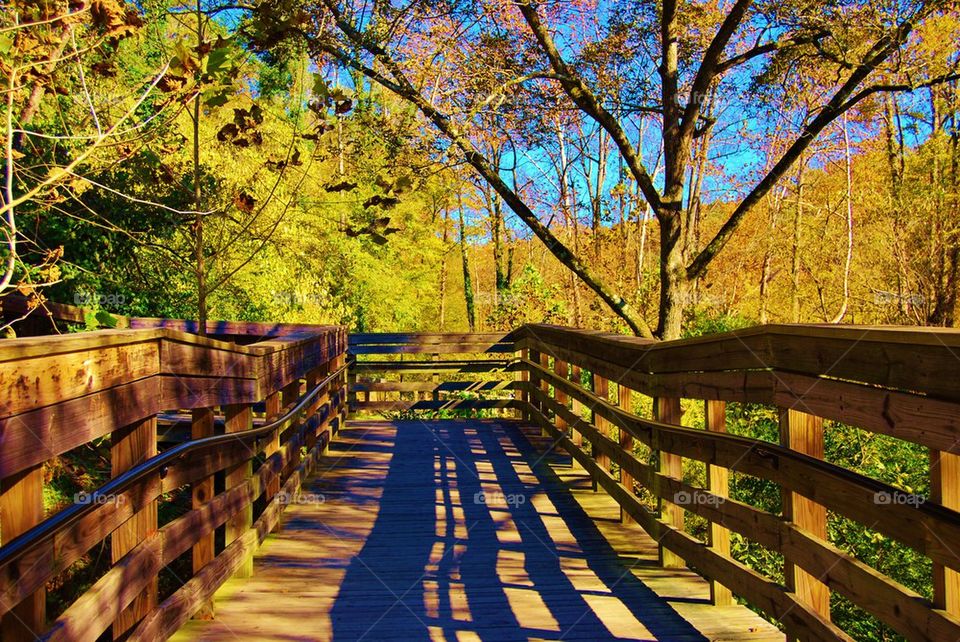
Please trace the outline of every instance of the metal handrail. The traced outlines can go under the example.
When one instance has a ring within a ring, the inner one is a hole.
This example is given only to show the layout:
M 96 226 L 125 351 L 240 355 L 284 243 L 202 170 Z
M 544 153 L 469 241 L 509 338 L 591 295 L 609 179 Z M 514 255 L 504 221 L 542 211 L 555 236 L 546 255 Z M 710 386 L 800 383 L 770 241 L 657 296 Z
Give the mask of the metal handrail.
M 279 428 L 310 405 L 330 383 L 348 368 L 344 365 L 315 386 L 310 392 L 306 393 L 292 409 L 278 419 L 257 428 L 196 439 L 175 446 L 131 468 L 108 481 L 90 495 L 94 497 L 120 494 L 144 478 L 154 473 L 160 473 L 162 478 L 166 470 L 178 460 L 195 451 L 238 440 L 245 441 L 258 438 Z M 58 512 L 0 547 L 0 568 L 4 567 L 57 533 L 75 523 L 100 505 L 95 502 L 83 504 L 74 504 Z

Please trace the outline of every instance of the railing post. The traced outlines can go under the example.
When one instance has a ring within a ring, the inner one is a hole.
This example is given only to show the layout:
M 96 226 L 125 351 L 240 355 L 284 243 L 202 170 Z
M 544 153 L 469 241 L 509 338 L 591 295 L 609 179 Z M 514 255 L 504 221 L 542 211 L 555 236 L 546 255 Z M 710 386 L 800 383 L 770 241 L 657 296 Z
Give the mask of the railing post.
M 781 445 L 801 453 L 820 459 L 824 458 L 824 438 L 823 419 L 797 410 L 780 408 L 780 437 Z M 825 507 L 795 492 L 782 489 L 783 505 L 783 517 L 811 534 L 824 540 L 827 540 L 827 516 Z M 784 565 L 785 584 L 801 600 L 826 619 L 830 619 L 830 592 L 829 587 L 785 558 Z
M 251 429 L 253 425 L 252 405 L 248 404 L 232 404 L 224 406 L 225 424 L 225 433 L 232 433 L 239 432 Z M 225 528 L 225 545 L 228 546 L 252 527 L 253 508 L 252 503 L 242 508 L 233 516 L 227 520 Z M 229 490 L 246 482 L 252 477 L 252 461 L 248 460 L 225 470 L 225 490 Z M 234 576 L 240 578 L 251 577 L 253 573 L 253 561 L 252 554 L 248 554 L 239 567 Z
M 583 404 L 575 395 L 572 399 L 572 413 L 579 419 L 583 419 Z M 581 386 L 581 367 L 577 365 L 572 365 L 570 370 L 572 382 L 577 386 Z M 582 448 L 582 434 L 574 429 L 572 438 L 575 445 Z
M 569 368 L 567 362 L 555 358 L 554 363 L 554 373 L 560 378 L 564 380 L 568 380 L 568 374 Z M 566 409 L 568 406 L 568 394 L 555 385 L 555 398 L 558 403 Z M 557 427 L 562 433 L 566 435 L 569 429 L 566 419 L 557 414 L 555 422 Z
M 934 450 L 930 450 L 931 500 L 955 511 L 960 511 L 960 455 Z M 937 608 L 945 610 L 954 617 L 960 616 L 960 572 L 934 562 L 933 567 L 933 605 Z
M 680 425 L 682 418 L 680 398 L 673 398 L 657 397 L 654 401 L 655 418 L 658 422 L 676 425 Z M 658 458 L 659 472 L 664 475 L 682 480 L 682 456 L 663 451 L 656 437 L 654 443 Z M 684 516 L 682 507 L 660 496 L 658 501 L 661 519 L 668 525 L 682 531 L 684 527 Z M 685 566 L 684 560 L 660 544 L 659 549 L 660 564 L 666 568 L 680 568 Z M 659 487 L 656 494 L 661 494 Z
M 706 431 L 721 433 L 726 433 L 726 405 L 725 401 L 706 400 L 704 414 Z M 707 462 L 707 489 L 714 495 L 724 498 L 728 497 L 729 487 L 729 473 L 726 468 Z M 730 530 L 711 520 L 709 524 L 709 546 L 717 553 L 726 557 L 730 557 Z M 711 601 L 716 606 L 727 606 L 735 604 L 730 590 L 715 580 L 710 580 Z
M 300 396 L 301 384 L 300 379 L 295 379 L 282 388 L 280 392 L 281 398 L 281 407 L 286 411 L 292 408 L 297 402 Z M 290 452 L 290 465 L 295 466 L 299 464 L 302 451 L 298 448 Z
M 632 390 L 626 387 L 622 384 L 618 384 L 618 407 L 625 412 L 632 414 L 633 410 L 632 405 Z M 631 434 L 621 428 L 619 431 L 619 442 L 621 447 L 632 456 L 634 440 Z M 632 476 L 621 468 L 620 471 L 620 480 L 628 492 L 632 495 L 634 494 L 634 480 Z M 625 510 L 621 507 L 621 522 L 626 524 L 635 522 Z
M 194 576 L 207 564 L 213 561 L 215 554 L 215 531 L 211 528 L 208 533 L 201 536 L 192 548 L 192 569 Z M 192 411 L 191 438 L 196 439 L 213 436 L 215 421 L 213 408 L 197 408 Z M 215 492 L 214 477 L 211 475 L 194 482 L 191 489 L 193 509 L 200 509 L 213 498 Z M 214 604 L 212 600 L 206 600 L 198 609 L 194 615 L 194 619 L 211 620 L 214 616 Z
M 528 397 L 533 411 L 540 412 L 542 413 L 542 408 L 537 396 L 532 394 Z M 529 383 L 531 388 L 540 388 L 539 378 L 534 370 L 529 371 Z M 527 351 L 528 355 L 528 360 L 533 364 L 539 364 L 540 360 L 540 353 L 537 351 L 532 349 Z M 541 428 L 541 434 L 543 434 L 543 430 Z
M 531 396 L 527 388 L 521 387 L 519 394 L 519 398 L 521 402 L 521 408 L 519 412 L 519 418 L 525 423 L 529 423 L 533 421 L 531 414 L 528 409 L 528 405 L 531 401 Z M 515 379 L 521 382 L 521 386 L 530 382 L 530 374 L 525 365 L 521 364 L 522 366 Z M 529 349 L 524 348 L 519 353 L 520 360 L 530 360 Z
M 157 454 L 157 416 L 153 416 L 115 431 L 111 434 L 111 475 L 115 477 Z M 111 559 L 115 565 L 132 549 L 158 529 L 157 501 L 153 500 L 148 503 L 137 513 L 111 534 Z M 112 624 L 113 639 L 120 638 L 157 605 L 158 591 L 157 577 L 153 577 L 143 590 L 117 618 Z M 159 488 L 159 476 L 154 480 Z
M 609 384 L 607 379 L 594 373 L 592 375 L 592 386 L 594 394 L 605 401 L 609 401 Z M 591 446 L 592 455 L 597 464 L 606 472 L 610 472 L 610 460 L 608 456 L 599 452 L 596 443 L 592 443 Z M 612 430 L 612 427 L 608 421 L 594 411 L 592 422 L 599 432 L 609 437 Z M 599 489 L 598 479 L 593 479 L 593 489 L 596 493 Z
M 544 353 L 539 353 L 539 364 L 544 371 L 549 371 L 549 356 Z M 545 397 L 549 397 L 549 382 L 545 379 L 539 379 L 539 386 Z M 540 409 L 541 413 L 545 415 L 549 412 L 546 405 L 541 405 Z M 541 427 L 541 437 L 547 437 L 551 434 Z
M 43 499 L 43 473 L 41 464 L 30 467 L 2 480 L 0 484 L 0 529 L 2 529 L 2 541 L 7 542 L 42 521 L 44 516 Z M 15 642 L 36 640 L 45 628 L 45 589 L 40 588 L 4 615 L 0 623 L 4 640 Z
M 281 416 L 282 412 L 281 396 L 279 391 L 274 391 L 265 398 L 265 422 L 269 423 L 275 420 Z M 276 476 L 269 479 L 264 490 L 265 500 L 268 503 L 280 492 L 281 482 L 279 471 Z M 275 430 L 269 436 L 269 441 L 264 452 L 265 457 L 268 459 L 280 449 L 280 430 Z

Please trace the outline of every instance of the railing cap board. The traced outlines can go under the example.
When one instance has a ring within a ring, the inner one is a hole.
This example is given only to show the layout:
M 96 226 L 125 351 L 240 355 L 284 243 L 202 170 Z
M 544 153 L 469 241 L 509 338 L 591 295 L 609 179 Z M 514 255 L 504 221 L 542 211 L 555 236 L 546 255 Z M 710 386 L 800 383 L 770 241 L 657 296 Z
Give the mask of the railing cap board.
M 313 332 L 300 331 L 249 345 L 241 345 L 214 338 L 200 336 L 182 331 L 165 328 L 139 329 L 101 330 L 72 334 L 7 339 L 0 341 L 0 363 L 8 361 L 144 342 L 159 339 L 163 339 L 247 355 L 263 355 L 311 342 L 325 336 L 332 337 L 337 336 L 338 326 L 317 326 L 318 330 Z

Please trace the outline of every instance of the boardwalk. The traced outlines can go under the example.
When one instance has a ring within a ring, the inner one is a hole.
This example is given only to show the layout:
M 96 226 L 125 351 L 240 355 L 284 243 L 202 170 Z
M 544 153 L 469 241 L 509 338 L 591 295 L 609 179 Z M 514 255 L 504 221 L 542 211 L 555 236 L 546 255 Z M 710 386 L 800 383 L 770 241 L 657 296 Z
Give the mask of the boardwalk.
M 566 461 L 544 459 L 514 423 L 488 421 L 380 422 L 352 420 L 340 434 L 304 491 L 325 501 L 288 507 L 282 531 L 271 537 L 256 558 L 254 578 L 230 580 L 217 596 L 215 621 L 190 623 L 176 635 L 175 640 L 592 640 L 783 640 L 782 634 L 743 606 L 714 608 L 707 603 L 708 585 L 693 573 L 657 568 L 655 543 L 636 526 L 620 526 L 616 505 L 607 494 L 591 492 L 589 479 Z

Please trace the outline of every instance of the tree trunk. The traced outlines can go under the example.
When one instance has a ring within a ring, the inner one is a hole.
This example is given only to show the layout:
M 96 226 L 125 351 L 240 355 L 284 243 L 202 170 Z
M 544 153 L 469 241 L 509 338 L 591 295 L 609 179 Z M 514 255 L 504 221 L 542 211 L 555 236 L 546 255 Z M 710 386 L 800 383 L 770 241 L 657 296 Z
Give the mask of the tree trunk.
M 476 332 L 476 323 L 473 290 L 466 239 L 465 223 L 463 210 L 462 197 L 458 193 L 459 229 L 459 243 L 461 252 L 464 290 L 464 296 L 466 308 L 467 319 L 470 332 Z
M 805 159 L 801 158 L 798 165 L 796 188 L 796 196 L 793 226 L 793 235 L 791 251 L 791 322 L 800 323 L 800 300 L 799 296 L 800 284 L 800 257 L 801 227 L 803 212 Z

